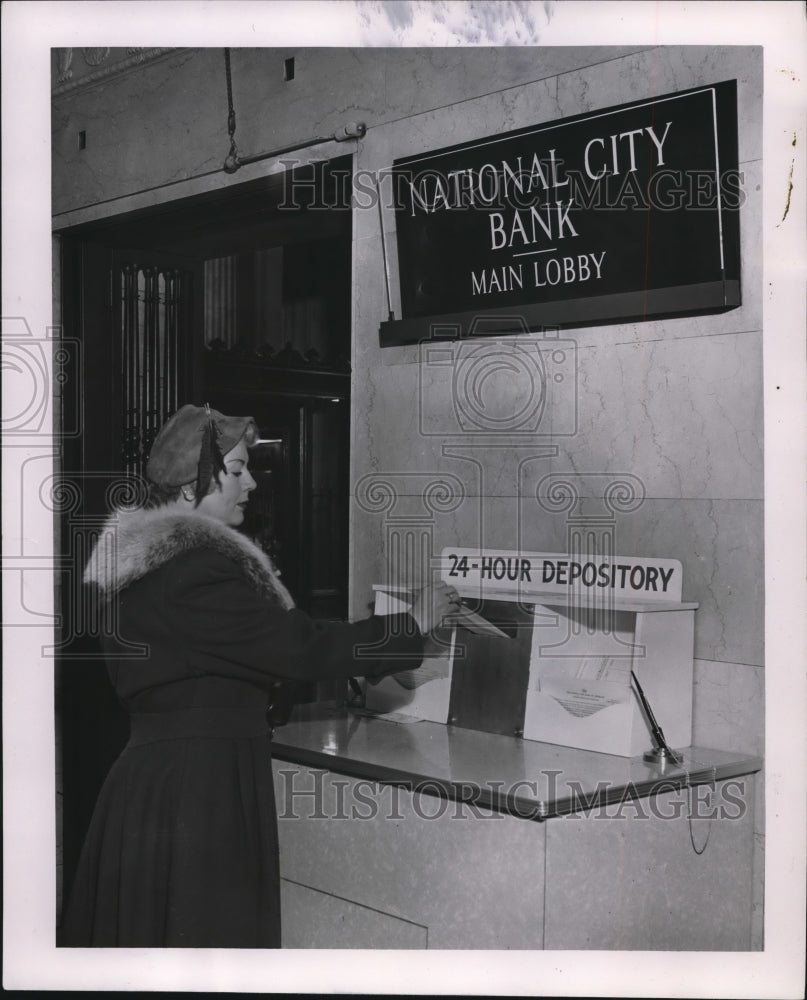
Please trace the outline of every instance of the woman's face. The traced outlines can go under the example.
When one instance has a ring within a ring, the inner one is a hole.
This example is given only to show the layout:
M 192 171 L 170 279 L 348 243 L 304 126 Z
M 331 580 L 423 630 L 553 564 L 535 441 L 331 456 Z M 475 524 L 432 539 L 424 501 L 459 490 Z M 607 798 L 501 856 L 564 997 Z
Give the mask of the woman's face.
M 250 492 L 255 488 L 256 484 L 248 469 L 248 450 L 242 438 L 224 457 L 225 472 L 220 474 L 220 484 L 212 483 L 212 491 L 203 498 L 197 508 L 199 512 L 232 526 L 240 525 L 243 521 L 245 508 Z

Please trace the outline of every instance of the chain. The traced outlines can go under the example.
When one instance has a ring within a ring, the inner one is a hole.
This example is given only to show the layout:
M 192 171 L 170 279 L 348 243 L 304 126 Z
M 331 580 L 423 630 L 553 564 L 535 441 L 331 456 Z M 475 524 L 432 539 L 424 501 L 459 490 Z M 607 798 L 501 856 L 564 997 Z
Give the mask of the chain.
M 705 764 L 692 757 L 688 761 L 685 754 L 681 766 L 685 774 L 685 786 L 688 791 L 688 828 L 691 845 L 696 855 L 702 855 L 705 851 L 710 839 L 713 826 L 714 811 L 709 815 L 706 836 L 700 848 L 695 841 L 693 822 L 693 792 L 695 785 L 690 778 L 694 766 L 707 768 L 711 773 L 708 783 L 713 797 L 716 791 L 716 766 Z
M 229 172 L 236 169 L 238 164 L 238 151 L 234 136 L 236 128 L 236 117 L 233 100 L 230 54 L 230 48 L 224 48 L 228 104 L 228 130 L 230 141 L 230 151 L 228 156 L 225 161 L 225 169 Z

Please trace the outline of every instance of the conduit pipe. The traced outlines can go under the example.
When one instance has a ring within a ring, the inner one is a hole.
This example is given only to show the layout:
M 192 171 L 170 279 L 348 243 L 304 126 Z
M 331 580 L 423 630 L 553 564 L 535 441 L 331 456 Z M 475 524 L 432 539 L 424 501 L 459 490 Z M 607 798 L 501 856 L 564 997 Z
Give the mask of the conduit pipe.
M 274 149 L 266 152 L 241 157 L 235 149 L 231 149 L 224 162 L 223 167 L 224 171 L 231 174 L 236 172 L 241 166 L 257 162 L 331 141 L 342 142 L 363 138 L 366 133 L 366 124 L 359 122 L 350 122 L 336 130 L 331 136 L 318 136 L 310 139 Z

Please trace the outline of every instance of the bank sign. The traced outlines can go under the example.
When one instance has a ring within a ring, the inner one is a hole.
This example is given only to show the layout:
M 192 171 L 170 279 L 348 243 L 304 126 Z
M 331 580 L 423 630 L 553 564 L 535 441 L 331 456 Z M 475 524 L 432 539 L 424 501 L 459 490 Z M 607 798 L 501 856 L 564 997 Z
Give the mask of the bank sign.
M 744 198 L 737 151 L 736 81 L 729 81 L 494 136 L 393 162 L 393 179 L 402 316 L 380 325 L 382 346 L 415 341 L 630 321 L 727 310 L 740 305 L 739 210 Z

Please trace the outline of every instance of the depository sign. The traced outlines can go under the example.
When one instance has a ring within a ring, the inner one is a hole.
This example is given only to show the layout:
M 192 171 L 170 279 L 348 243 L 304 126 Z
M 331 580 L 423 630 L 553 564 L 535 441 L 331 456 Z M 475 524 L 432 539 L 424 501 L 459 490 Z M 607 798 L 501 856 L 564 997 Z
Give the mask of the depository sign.
M 721 311 L 740 305 L 739 210 L 744 196 L 737 161 L 735 80 L 519 130 L 393 162 L 393 174 L 402 317 L 381 324 L 381 346 L 475 335 L 480 317 L 496 315 L 496 324 L 483 324 L 485 332 L 515 332 Z
M 494 598 L 498 594 L 519 594 L 523 599 L 576 596 L 582 604 L 614 598 L 648 602 L 680 602 L 682 591 L 682 567 L 680 561 L 673 559 L 634 557 L 573 557 L 567 554 L 526 552 L 511 550 L 484 550 L 451 547 L 442 549 L 440 560 L 441 578 L 456 587 L 461 595 Z

